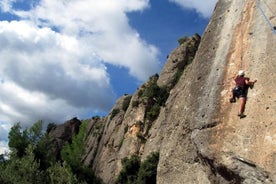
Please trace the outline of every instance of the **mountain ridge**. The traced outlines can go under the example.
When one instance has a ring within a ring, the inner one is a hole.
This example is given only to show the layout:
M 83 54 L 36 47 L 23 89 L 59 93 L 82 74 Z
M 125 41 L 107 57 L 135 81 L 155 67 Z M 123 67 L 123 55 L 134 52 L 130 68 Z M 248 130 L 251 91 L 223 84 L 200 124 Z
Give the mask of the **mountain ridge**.
M 276 83 L 274 82 L 276 67 L 275 63 L 276 55 L 276 38 L 264 20 L 254 1 L 227 1 L 219 0 L 209 23 L 202 37 L 196 34 L 186 40 L 169 55 L 166 63 L 160 75 L 154 75 L 145 83 L 141 85 L 133 95 L 125 95 L 118 99 L 108 115 L 104 117 L 94 117 L 89 120 L 88 127 L 87 147 L 83 159 L 84 164 L 92 167 L 96 174 L 106 183 L 115 183 L 122 168 L 121 160 L 134 154 L 140 156 L 143 161 L 153 152 L 158 152 L 160 156 L 157 170 L 156 183 L 203 183 L 220 183 L 224 184 L 237 183 L 275 183 L 276 153 L 276 126 L 275 121 L 276 117 L 275 93 Z M 245 70 L 247 76 L 258 81 L 253 89 L 249 90 L 248 99 L 246 106 L 246 118 L 240 120 L 237 114 L 240 102 L 232 104 L 228 102 L 233 85 L 233 78 L 239 69 Z M 271 3 L 271 8 L 276 8 L 276 4 Z

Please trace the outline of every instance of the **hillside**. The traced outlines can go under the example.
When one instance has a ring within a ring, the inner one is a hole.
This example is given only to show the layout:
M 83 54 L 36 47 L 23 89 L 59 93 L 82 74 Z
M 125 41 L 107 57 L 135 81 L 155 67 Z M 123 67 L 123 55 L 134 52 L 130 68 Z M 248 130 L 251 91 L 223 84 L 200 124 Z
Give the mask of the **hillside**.
M 91 166 L 95 171 L 96 175 L 102 178 L 105 183 L 114 183 L 122 168 L 121 160 L 132 155 L 138 155 L 143 160 L 154 151 L 160 154 L 157 170 L 157 183 L 162 184 L 172 183 L 177 184 L 189 183 L 193 184 L 234 183 L 250 184 L 255 183 L 276 183 L 276 106 L 275 93 L 276 85 L 275 81 L 276 61 L 276 37 L 261 12 L 253 1 L 229 1 L 219 0 L 209 23 L 202 38 L 198 35 L 185 39 L 183 43 L 171 53 L 160 75 L 154 75 L 133 94 L 121 97 L 110 111 L 109 115 L 105 117 L 95 117 L 89 120 L 86 154 L 82 157 L 84 164 Z M 249 90 L 245 113 L 247 118 L 240 119 L 237 115 L 239 103 L 229 103 L 230 91 L 234 87 L 233 78 L 241 68 L 246 71 L 246 76 L 258 80 L 253 89 Z M 270 8 L 265 9 L 272 23 L 276 23 L 275 18 L 269 14 L 269 10 L 276 9 L 276 3 L 269 2 Z

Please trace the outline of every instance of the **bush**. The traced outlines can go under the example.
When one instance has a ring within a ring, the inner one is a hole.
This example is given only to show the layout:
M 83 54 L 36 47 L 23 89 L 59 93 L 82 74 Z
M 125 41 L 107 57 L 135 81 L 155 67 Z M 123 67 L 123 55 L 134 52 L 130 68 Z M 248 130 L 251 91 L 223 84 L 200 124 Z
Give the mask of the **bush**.
M 110 120 L 112 120 L 120 111 L 120 109 L 113 109 L 111 113 Z
M 185 36 L 179 39 L 178 40 L 178 44 L 180 45 L 187 41 L 189 39 L 187 38 L 189 37 Z
M 129 106 L 132 96 L 127 96 L 124 100 L 122 106 L 122 108 L 125 112 Z
M 160 110 L 160 106 L 158 104 L 154 104 L 154 105 L 150 107 L 150 108 L 146 113 L 146 119 L 151 120 L 149 121 L 153 121 L 158 117 Z
M 152 184 L 156 183 L 157 168 L 159 160 L 159 153 L 157 152 L 153 152 L 152 154 L 147 157 L 145 161 L 143 161 L 141 165 L 138 173 L 137 184 Z
M 46 133 L 47 132 L 48 133 L 52 130 L 56 128 L 57 125 L 54 123 L 49 123 L 47 127 Z
M 135 155 L 133 155 L 129 158 L 127 158 L 127 157 L 123 159 L 122 160 L 121 162 L 123 167 L 116 181 L 116 184 L 130 184 L 134 183 L 137 179 L 138 174 L 140 166 L 140 160 L 139 156 Z
M 150 77 L 149 81 L 147 85 L 143 91 L 142 97 L 145 97 L 147 100 L 147 104 L 146 108 L 145 119 L 152 121 L 153 121 L 158 117 L 160 110 L 160 106 L 164 106 L 169 94 L 167 86 L 165 86 L 159 87 L 157 84 L 158 76 L 159 78 L 158 74 L 156 74 L 151 77 Z
M 104 124 L 102 121 L 96 121 L 93 127 L 93 130 L 92 134 L 93 136 L 97 136 L 101 135 L 101 134 Z
M 170 88 L 173 88 L 178 82 L 183 73 L 183 70 L 182 69 L 178 69 L 174 76 L 173 80 L 172 81 L 172 87 Z
M 159 160 L 159 153 L 157 152 L 152 152 L 146 159 L 146 160 L 141 163 L 140 159 L 137 155 L 133 155 L 129 158 L 125 157 L 127 158 L 122 159 L 122 165 L 123 167 L 118 177 L 117 176 L 116 184 L 155 184 L 156 182 L 157 168 Z
M 132 107 L 138 107 L 139 106 L 139 102 L 140 101 L 136 100 L 132 102 Z

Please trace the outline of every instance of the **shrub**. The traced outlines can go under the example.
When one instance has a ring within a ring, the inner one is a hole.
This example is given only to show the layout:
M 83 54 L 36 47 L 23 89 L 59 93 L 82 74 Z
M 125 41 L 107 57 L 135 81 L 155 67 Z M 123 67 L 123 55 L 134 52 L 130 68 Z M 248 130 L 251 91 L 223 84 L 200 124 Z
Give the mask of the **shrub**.
M 123 136 L 120 140 L 118 147 L 118 149 L 119 151 L 122 146 L 124 141 L 124 137 Z
M 114 109 L 113 109 L 111 113 L 110 120 L 112 120 L 120 111 L 121 110 L 116 108 Z
M 178 69 L 174 76 L 173 80 L 172 81 L 172 87 L 170 88 L 173 88 L 178 82 L 183 73 L 183 70 L 182 69 Z
M 137 155 L 133 155 L 129 158 L 125 157 L 127 158 L 122 159 L 122 165 L 123 167 L 120 173 L 117 178 L 116 183 L 117 184 L 152 184 L 156 183 L 157 168 L 159 160 L 159 153 L 157 152 L 153 152 L 141 163 L 140 159 Z
M 145 144 L 147 140 L 141 133 L 138 133 L 137 137 L 139 138 L 142 144 Z
M 138 174 L 140 166 L 140 160 L 139 156 L 135 155 L 133 155 L 129 158 L 127 158 L 127 157 L 123 159 L 122 160 L 121 162 L 123 167 L 116 181 L 116 184 L 128 184 L 135 183 L 135 182 L 137 179 Z
M 178 44 L 180 45 L 187 41 L 188 39 L 188 37 L 186 36 L 183 37 L 178 39 Z
M 127 96 L 124 100 L 122 106 L 122 108 L 125 112 L 129 106 L 132 96 Z
M 48 133 L 52 130 L 56 128 L 56 124 L 54 123 L 49 123 L 47 127 L 46 133 L 47 132 Z
M 139 106 L 139 102 L 140 101 L 136 100 L 132 102 L 132 107 L 138 107 Z
M 153 152 L 152 154 L 147 157 L 145 161 L 142 162 L 139 170 L 138 175 L 137 181 L 136 183 L 140 184 L 142 183 L 147 184 L 145 183 L 152 184 L 156 183 L 157 168 L 159 160 L 159 153 L 157 152 Z
M 97 136 L 101 134 L 103 126 L 104 125 L 102 121 L 99 121 L 95 122 L 95 124 L 93 128 L 93 133 L 92 134 L 93 136 Z
M 150 107 L 150 108 L 146 113 L 146 119 L 148 119 L 150 121 L 154 121 L 158 116 L 160 111 L 160 107 L 159 104 L 154 104 L 154 105 Z

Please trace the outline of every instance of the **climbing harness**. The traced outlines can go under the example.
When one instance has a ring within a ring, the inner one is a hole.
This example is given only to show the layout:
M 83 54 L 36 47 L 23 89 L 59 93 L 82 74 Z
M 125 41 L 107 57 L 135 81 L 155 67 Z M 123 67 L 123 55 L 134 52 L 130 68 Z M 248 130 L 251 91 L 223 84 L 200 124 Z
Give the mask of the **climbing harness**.
M 276 35 L 276 28 L 275 30 L 276 27 L 274 26 L 273 25 L 269 19 L 266 15 L 263 9 L 260 4 L 261 3 L 257 1 L 259 0 L 255 0 L 255 3 L 258 8 L 262 14 L 266 21 L 270 27 L 273 33 Z

